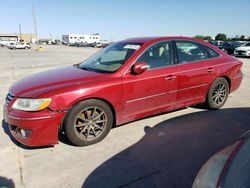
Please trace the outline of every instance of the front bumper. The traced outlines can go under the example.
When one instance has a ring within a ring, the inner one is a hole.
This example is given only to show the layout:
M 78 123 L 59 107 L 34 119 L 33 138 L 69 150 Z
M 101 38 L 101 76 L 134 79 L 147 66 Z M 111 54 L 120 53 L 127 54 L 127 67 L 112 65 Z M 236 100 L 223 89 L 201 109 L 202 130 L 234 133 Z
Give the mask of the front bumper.
M 65 112 L 53 112 L 46 109 L 38 112 L 26 112 L 18 110 L 9 109 L 6 107 L 4 107 L 4 117 L 5 121 L 9 124 L 9 128 L 12 135 L 17 141 L 27 146 L 46 146 L 51 145 L 58 144 L 58 130 L 60 126 L 65 115 Z M 21 130 L 27 133 L 24 137 L 22 133 L 21 135 Z
M 234 56 L 239 57 L 250 57 L 250 51 L 239 51 L 241 52 L 234 51 Z

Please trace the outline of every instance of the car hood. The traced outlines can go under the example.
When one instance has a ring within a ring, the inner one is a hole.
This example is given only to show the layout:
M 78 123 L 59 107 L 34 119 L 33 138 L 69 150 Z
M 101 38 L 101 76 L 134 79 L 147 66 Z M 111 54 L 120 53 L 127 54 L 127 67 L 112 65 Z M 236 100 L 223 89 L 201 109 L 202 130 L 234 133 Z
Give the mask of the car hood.
M 240 46 L 242 47 L 238 47 L 234 50 L 250 50 L 250 46 Z
M 74 66 L 68 66 L 66 67 L 60 68 L 47 71 L 31 75 L 18 81 L 10 88 L 10 92 L 14 95 L 18 97 L 28 97 L 33 98 L 48 94 L 48 93 L 63 89 L 64 88 L 72 88 L 76 86 L 82 86 L 82 84 L 87 83 L 101 79 L 102 79 L 108 75 L 94 72 L 92 72 L 80 69 Z

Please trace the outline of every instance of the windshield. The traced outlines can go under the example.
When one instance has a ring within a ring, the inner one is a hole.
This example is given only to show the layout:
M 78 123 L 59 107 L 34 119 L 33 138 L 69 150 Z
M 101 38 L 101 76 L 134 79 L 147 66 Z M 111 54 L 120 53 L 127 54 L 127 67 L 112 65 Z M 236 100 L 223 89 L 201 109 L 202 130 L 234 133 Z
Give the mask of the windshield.
M 243 46 L 250 46 L 250 43 L 247 43 Z
M 134 53 L 134 52 L 140 48 L 142 44 L 140 43 L 139 43 L 118 42 L 107 47 L 100 51 L 99 52 L 83 62 L 83 63 L 79 65 L 79 68 L 86 70 L 104 73 L 111 73 L 117 71 Z

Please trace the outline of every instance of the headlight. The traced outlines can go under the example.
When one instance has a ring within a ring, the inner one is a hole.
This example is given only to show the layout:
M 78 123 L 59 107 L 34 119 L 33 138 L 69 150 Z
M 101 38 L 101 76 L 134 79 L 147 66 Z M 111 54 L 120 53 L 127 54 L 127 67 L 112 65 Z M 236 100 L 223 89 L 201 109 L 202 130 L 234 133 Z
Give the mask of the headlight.
M 18 98 L 14 103 L 12 106 L 13 109 L 16 109 L 26 111 L 37 111 L 42 110 L 46 108 L 50 105 L 51 101 L 51 99 L 50 98 L 36 99 L 30 99 L 22 98 Z

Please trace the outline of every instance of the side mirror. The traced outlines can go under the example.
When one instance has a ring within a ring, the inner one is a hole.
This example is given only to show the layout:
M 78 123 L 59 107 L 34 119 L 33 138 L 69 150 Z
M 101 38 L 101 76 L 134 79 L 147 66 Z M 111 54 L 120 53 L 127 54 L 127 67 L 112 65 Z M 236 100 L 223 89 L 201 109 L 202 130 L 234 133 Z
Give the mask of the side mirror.
M 149 65 L 145 62 L 137 62 L 132 66 L 131 71 L 133 74 L 140 74 L 144 72 L 149 69 Z

